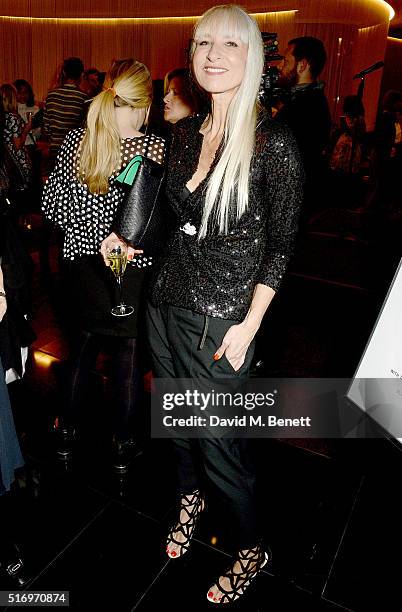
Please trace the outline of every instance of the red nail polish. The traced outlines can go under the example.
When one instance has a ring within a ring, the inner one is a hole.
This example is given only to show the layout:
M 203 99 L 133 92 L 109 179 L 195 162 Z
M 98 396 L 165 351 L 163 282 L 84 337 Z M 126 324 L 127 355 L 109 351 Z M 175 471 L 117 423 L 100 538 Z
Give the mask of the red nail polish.
M 213 598 L 213 594 L 211 590 L 208 594 L 208 597 Z
M 174 551 L 173 551 L 169 554 L 171 554 L 171 556 L 175 557 L 176 556 L 176 552 Z
M 216 352 L 213 357 L 214 361 L 216 361 L 220 359 L 220 357 Z

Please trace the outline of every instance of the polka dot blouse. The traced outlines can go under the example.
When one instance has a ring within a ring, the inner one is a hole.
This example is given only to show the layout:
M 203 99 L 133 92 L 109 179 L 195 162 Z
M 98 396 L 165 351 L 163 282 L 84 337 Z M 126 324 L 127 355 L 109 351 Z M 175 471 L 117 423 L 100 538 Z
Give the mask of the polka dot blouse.
M 79 146 L 85 132 L 82 127 L 71 131 L 67 134 L 57 158 L 54 170 L 49 177 L 45 185 L 42 201 L 42 209 L 47 219 L 59 226 L 65 231 L 63 251 L 64 258 L 74 260 L 82 256 L 98 254 L 101 242 L 110 234 L 113 220 L 117 210 L 124 196 L 124 192 L 115 180 L 116 177 L 132 158 L 139 154 L 146 155 L 158 163 L 163 163 L 165 143 L 163 139 L 152 135 L 146 135 L 139 137 L 121 139 L 121 152 L 122 166 L 109 179 L 109 191 L 105 194 L 92 194 L 85 184 L 81 184 L 76 177 L 77 162 L 79 158 Z M 150 257 L 137 256 L 134 261 L 137 267 L 144 267 L 151 265 L 152 261 Z

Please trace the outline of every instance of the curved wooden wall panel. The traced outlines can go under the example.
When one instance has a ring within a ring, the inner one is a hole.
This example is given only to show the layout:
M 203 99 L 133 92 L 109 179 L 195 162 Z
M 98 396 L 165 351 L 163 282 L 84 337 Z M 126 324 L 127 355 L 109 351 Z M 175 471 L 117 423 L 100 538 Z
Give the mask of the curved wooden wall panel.
M 148 65 L 154 78 L 162 78 L 169 69 L 186 63 L 186 51 L 195 18 L 182 18 L 190 13 L 188 1 L 176 0 L 170 4 L 164 0 L 154 0 L 149 3 L 137 0 L 87 0 L 6 0 L 1 3 L 3 17 L 0 17 L 0 51 L 3 59 L 0 75 L 1 83 L 23 77 L 32 82 L 38 100 L 44 97 L 63 58 L 72 55 L 80 56 L 87 67 L 94 66 L 106 70 L 112 58 L 134 56 Z M 256 0 L 241 2 L 251 13 L 255 13 L 261 30 L 278 31 L 282 50 L 290 38 L 301 35 L 314 35 L 324 40 L 328 53 L 328 64 L 322 77 L 327 83 L 326 91 L 334 118 L 339 114 L 344 96 L 357 90 L 357 83 L 352 81 L 353 74 L 384 58 L 390 14 L 389 6 L 381 0 L 276 0 L 270 4 Z M 379 95 L 381 71 L 368 77 L 365 100 L 369 128 L 373 125 Z M 196 0 L 191 6 L 191 12 L 197 16 L 213 4 L 208 0 Z

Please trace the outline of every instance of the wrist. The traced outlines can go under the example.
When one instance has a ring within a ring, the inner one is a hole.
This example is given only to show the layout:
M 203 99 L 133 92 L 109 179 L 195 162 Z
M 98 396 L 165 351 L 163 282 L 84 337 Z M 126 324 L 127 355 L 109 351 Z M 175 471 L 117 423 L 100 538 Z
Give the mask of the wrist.
M 251 333 L 255 334 L 258 330 L 262 321 L 259 318 L 248 313 L 242 323 L 245 329 L 246 329 Z

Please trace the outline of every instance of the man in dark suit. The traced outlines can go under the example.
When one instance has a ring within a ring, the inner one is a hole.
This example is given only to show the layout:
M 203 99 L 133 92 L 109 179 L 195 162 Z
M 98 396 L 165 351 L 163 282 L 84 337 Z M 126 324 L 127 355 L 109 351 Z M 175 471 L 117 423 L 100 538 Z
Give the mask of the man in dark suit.
M 327 100 L 324 91 L 324 83 L 317 80 L 326 63 L 327 55 L 322 41 L 313 37 L 306 36 L 290 40 L 278 67 L 280 72 L 280 86 L 287 90 L 288 96 L 283 106 L 277 114 L 276 119 L 286 122 L 293 131 L 303 158 L 306 176 L 304 205 L 302 211 L 302 221 L 308 219 L 312 213 L 320 208 L 320 200 L 325 199 L 320 186 L 325 175 L 325 163 L 323 153 L 329 142 L 331 126 L 331 118 Z

